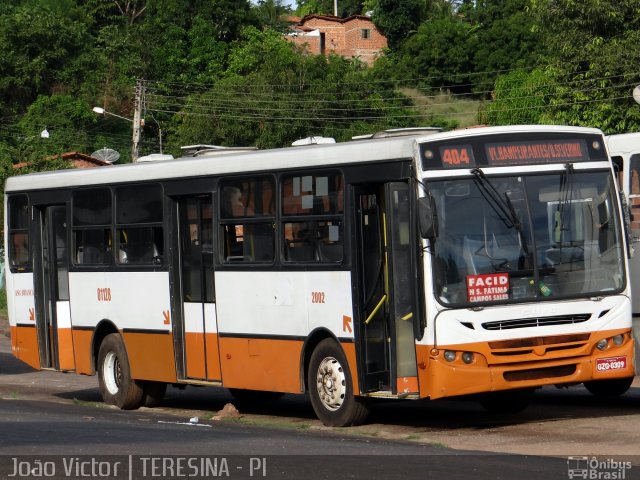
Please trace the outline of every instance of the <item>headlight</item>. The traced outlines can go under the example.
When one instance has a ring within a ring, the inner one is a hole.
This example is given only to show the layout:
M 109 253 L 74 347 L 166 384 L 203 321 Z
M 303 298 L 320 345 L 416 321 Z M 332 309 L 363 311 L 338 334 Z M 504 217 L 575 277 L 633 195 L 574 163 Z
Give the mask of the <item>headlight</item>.
M 449 350 L 445 351 L 444 356 L 445 360 L 449 362 L 453 362 L 456 358 L 456 352 L 454 351 L 447 351 Z
M 474 358 L 474 354 L 471 352 L 465 352 L 463 353 L 462 354 L 462 359 L 465 364 L 470 364 L 473 362 Z
M 600 339 L 596 344 L 596 348 L 599 350 L 604 351 L 607 347 L 608 343 L 607 339 Z
M 622 343 L 624 342 L 624 335 L 620 334 L 618 335 L 616 335 L 612 338 L 614 345 L 618 346 L 623 344 Z

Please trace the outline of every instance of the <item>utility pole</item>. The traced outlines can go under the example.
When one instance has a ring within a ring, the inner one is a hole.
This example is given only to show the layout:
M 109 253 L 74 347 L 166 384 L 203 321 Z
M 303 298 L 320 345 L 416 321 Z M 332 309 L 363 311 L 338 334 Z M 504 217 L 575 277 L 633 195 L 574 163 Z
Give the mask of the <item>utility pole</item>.
M 334 0 L 334 16 L 338 17 L 338 9 L 337 0 Z
M 131 152 L 132 162 L 136 163 L 139 156 L 139 145 L 141 140 L 142 122 L 142 108 L 144 92 L 144 87 L 142 79 L 138 79 L 136 83 L 135 98 L 135 105 L 133 121 L 132 151 Z

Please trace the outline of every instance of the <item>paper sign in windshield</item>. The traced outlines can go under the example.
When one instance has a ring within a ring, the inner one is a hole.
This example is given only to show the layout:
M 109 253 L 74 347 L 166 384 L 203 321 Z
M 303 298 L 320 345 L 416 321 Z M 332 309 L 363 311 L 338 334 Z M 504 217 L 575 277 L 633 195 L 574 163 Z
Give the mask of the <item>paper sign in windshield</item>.
M 496 273 L 492 274 L 467 275 L 467 292 L 469 302 L 482 302 L 502 300 L 508 299 L 509 277 L 509 273 Z

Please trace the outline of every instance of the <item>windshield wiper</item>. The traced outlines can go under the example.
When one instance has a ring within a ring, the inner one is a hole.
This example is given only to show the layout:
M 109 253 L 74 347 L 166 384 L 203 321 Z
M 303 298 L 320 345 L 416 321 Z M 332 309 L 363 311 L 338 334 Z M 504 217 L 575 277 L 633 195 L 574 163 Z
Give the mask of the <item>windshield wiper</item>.
M 502 197 L 493 184 L 479 168 L 471 169 L 471 173 L 476 177 L 475 181 L 482 195 L 496 213 L 499 219 L 504 223 L 507 228 L 512 228 L 521 229 L 521 223 L 515 211 L 511 202 L 506 193 Z
M 528 243 L 524 234 L 522 224 L 516 212 L 512 202 L 507 193 L 502 196 L 480 168 L 471 169 L 471 173 L 476 177 L 475 181 L 481 193 L 498 216 L 507 228 L 516 228 L 525 257 L 529 255 Z

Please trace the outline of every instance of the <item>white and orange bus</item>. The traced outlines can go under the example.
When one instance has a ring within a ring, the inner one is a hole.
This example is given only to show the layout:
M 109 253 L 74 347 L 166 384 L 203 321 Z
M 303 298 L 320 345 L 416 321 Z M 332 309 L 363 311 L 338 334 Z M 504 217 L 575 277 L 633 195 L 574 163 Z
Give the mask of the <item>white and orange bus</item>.
M 161 401 L 167 384 L 223 386 L 239 397 L 308 392 L 317 416 L 327 425 L 349 426 L 364 421 L 370 398 L 432 398 L 474 395 L 489 409 L 524 409 L 535 387 L 583 383 L 595 394 L 621 394 L 629 387 L 634 375 L 627 255 L 620 203 L 602 132 L 590 128 L 512 126 L 361 139 L 349 142 L 210 155 L 205 152 L 175 160 L 16 176 L 5 183 L 5 230 L 8 302 L 14 355 L 36 368 L 97 374 L 104 401 L 128 410 Z

